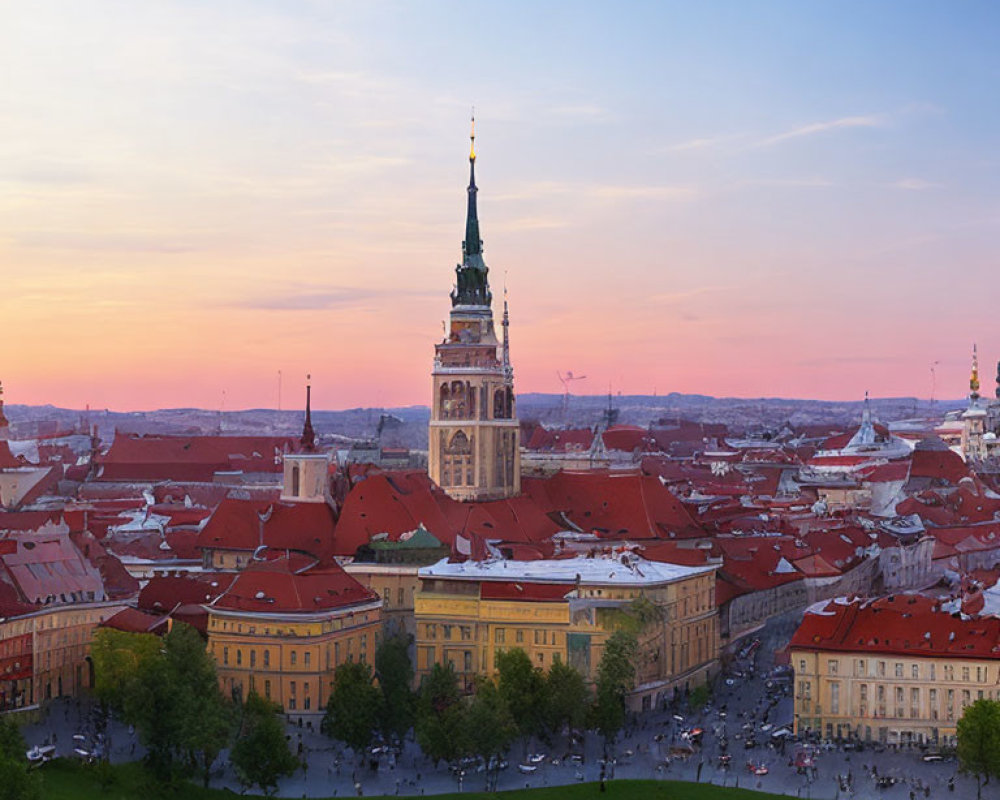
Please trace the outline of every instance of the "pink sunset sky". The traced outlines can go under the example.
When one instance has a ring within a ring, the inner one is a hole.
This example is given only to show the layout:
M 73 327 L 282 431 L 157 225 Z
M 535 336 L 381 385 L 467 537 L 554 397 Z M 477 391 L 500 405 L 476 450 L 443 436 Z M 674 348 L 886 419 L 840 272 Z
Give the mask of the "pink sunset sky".
M 556 370 L 587 374 L 577 393 L 694 392 L 722 396 L 842 399 L 931 394 L 933 364 L 939 399 L 966 393 L 971 344 L 978 341 L 985 393 L 990 394 L 1000 346 L 997 263 L 1000 117 L 995 100 L 997 7 L 993 4 L 835 3 L 503 3 L 41 2 L 0 10 L 0 46 L 6 78 L 0 85 L 0 306 L 5 324 L 0 371 L 8 402 L 116 409 L 276 407 L 281 371 L 284 408 L 298 404 L 306 373 L 312 373 L 316 408 L 423 404 L 464 230 L 469 105 L 476 104 L 480 220 L 495 298 L 510 289 L 512 354 L 519 392 L 561 392 Z

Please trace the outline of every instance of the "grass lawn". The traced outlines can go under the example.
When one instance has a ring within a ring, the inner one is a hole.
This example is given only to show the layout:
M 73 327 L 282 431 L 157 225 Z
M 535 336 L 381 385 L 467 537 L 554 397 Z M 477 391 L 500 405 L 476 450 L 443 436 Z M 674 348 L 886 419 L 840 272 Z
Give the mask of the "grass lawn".
M 200 785 L 184 784 L 173 790 L 155 786 L 138 762 L 112 767 L 113 781 L 106 791 L 100 787 L 97 771 L 75 762 L 57 760 L 43 767 L 43 800 L 153 800 L 157 798 L 173 797 L 185 800 L 233 800 L 237 795 L 231 792 L 213 789 L 203 790 Z M 471 792 L 427 796 L 438 800 L 482 800 L 501 797 L 505 800 L 635 800 L 766 800 L 785 796 L 740 789 L 671 781 L 616 780 L 607 783 L 607 792 L 601 794 L 598 784 L 581 784 L 504 792 L 499 794 Z

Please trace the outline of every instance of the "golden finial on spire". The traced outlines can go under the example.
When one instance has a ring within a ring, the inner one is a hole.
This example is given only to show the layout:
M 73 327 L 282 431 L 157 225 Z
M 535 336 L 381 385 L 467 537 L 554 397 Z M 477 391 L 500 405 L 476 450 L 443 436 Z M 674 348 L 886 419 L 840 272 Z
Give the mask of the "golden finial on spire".
M 470 148 L 470 160 L 474 161 L 476 157 L 475 152 L 474 146 L 475 136 L 475 126 L 474 107 L 473 105 L 471 116 Z

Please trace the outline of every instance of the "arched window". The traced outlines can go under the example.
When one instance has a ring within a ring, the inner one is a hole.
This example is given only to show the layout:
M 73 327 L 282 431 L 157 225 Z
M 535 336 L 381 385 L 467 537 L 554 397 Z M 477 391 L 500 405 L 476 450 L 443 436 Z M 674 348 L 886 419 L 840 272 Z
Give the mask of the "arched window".
M 298 465 L 293 465 L 291 472 L 291 492 L 292 496 L 298 496 L 300 493 L 300 469 Z
M 506 418 L 504 407 L 504 395 L 502 389 L 498 389 L 494 392 L 493 411 L 493 417 L 496 419 L 501 419 Z

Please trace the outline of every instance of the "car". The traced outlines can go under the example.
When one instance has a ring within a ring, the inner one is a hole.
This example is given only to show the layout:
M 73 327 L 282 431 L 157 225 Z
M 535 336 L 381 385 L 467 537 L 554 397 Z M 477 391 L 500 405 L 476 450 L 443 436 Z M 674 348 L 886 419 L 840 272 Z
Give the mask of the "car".
M 934 762 L 943 761 L 944 759 L 943 755 L 939 753 L 935 752 L 931 752 L 923 755 L 921 759 L 925 762 Z
M 745 749 L 754 749 L 757 745 L 755 738 L 751 737 L 747 737 L 744 742 Z
M 538 767 L 533 764 L 525 764 L 523 763 L 518 765 L 518 770 L 523 774 L 531 774 L 537 771 Z
M 543 753 L 535 753 L 528 755 L 527 759 L 527 763 L 537 765 L 543 763 L 547 756 Z

